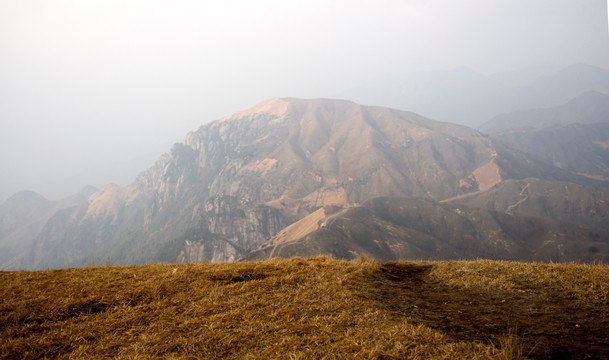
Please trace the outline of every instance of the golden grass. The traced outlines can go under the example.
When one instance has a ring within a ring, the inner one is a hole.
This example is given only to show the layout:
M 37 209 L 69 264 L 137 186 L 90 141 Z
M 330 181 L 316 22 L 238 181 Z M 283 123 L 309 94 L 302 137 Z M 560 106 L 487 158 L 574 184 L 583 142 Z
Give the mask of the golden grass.
M 503 336 L 460 339 L 448 327 L 444 329 L 432 321 L 427 325 L 425 316 L 407 295 L 422 283 L 456 291 L 518 292 L 521 278 L 527 283 L 567 293 L 573 292 L 580 302 L 608 305 L 606 282 L 609 272 L 606 266 L 551 265 L 480 261 L 475 262 L 399 263 L 393 267 L 366 260 L 346 262 L 320 257 L 311 259 L 274 260 L 228 264 L 194 264 L 97 267 L 29 272 L 0 272 L 0 357 L 4 359 L 85 358 L 148 359 L 153 358 L 186 359 L 503 359 L 520 358 L 523 350 L 519 335 L 504 332 Z
M 477 261 L 462 261 L 440 262 L 434 263 L 433 271 L 429 274 L 436 279 L 440 279 L 447 284 L 466 289 L 483 288 L 489 290 L 507 291 L 511 293 L 533 291 L 539 288 L 546 289 L 550 288 L 577 298 L 581 300 L 605 303 L 609 304 L 609 266 L 584 264 L 544 263 L 531 263 L 504 261 L 479 260 Z

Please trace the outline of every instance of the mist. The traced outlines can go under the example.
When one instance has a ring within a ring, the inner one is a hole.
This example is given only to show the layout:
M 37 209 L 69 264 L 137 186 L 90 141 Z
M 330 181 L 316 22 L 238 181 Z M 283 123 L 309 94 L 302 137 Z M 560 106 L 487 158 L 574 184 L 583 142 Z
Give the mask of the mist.
M 67 196 L 87 185 L 127 184 L 173 144 L 204 124 L 272 97 L 335 97 L 349 89 L 389 74 L 422 72 L 468 67 L 486 75 L 548 65 L 555 68 L 579 62 L 609 68 L 609 35 L 607 2 L 598 0 L 479 0 L 426 2 L 414 0 L 354 1 L 247 1 L 213 2 L 187 1 L 86 1 L 4 0 L 0 6 L 0 203 L 19 190 L 30 189 L 54 200 Z

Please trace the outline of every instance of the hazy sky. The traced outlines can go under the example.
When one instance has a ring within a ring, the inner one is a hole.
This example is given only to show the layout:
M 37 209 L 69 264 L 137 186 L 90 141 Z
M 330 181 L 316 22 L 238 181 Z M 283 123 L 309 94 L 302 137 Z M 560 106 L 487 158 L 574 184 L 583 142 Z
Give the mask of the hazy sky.
M 151 164 L 151 159 L 205 123 L 249 106 L 270 97 L 330 97 L 385 74 L 450 69 L 465 65 L 485 74 L 506 71 L 546 62 L 584 62 L 609 68 L 607 9 L 606 0 L 459 0 L 283 1 L 80 0 L 0 0 L 0 202 L 18 190 L 31 189 L 53 200 L 75 192 L 87 184 L 98 186 L 111 182 L 126 184 L 144 163 L 130 161 L 139 158 Z

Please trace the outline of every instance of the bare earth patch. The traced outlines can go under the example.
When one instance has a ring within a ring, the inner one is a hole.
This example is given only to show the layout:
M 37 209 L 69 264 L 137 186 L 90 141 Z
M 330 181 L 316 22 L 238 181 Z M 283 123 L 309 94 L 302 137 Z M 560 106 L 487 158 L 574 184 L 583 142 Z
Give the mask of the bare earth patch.
M 473 171 L 473 174 L 478 184 L 479 192 L 487 190 L 497 184 L 502 180 L 499 172 L 500 170 L 496 163 L 494 159 L 488 163 L 484 165 Z
M 274 245 L 299 238 L 300 237 L 318 229 L 319 227 L 319 222 L 326 216 L 324 208 L 320 208 L 306 217 L 287 227 L 282 230 L 270 239 L 266 244 L 270 245 Z

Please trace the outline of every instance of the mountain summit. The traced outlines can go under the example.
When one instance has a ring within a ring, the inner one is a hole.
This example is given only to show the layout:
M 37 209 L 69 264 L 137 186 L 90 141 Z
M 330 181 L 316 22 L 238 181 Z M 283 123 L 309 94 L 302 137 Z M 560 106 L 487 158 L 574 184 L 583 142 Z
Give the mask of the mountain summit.
M 387 195 L 418 195 L 442 199 L 483 187 L 501 179 L 499 173 L 477 182 L 467 177 L 486 168 L 498 169 L 495 163 L 497 151 L 488 139 L 465 127 L 431 121 L 413 113 L 378 107 L 365 107 L 348 101 L 326 100 L 270 99 L 252 108 L 205 126 L 188 136 L 185 144 L 196 152 L 201 167 L 213 169 L 214 178 L 210 186 L 210 193 L 221 193 L 249 198 L 293 211 L 303 207 L 306 211 L 331 203 L 357 203 L 372 196 Z

